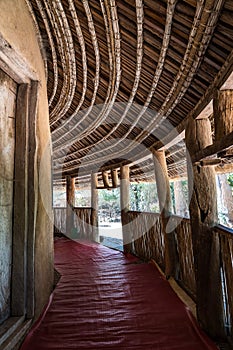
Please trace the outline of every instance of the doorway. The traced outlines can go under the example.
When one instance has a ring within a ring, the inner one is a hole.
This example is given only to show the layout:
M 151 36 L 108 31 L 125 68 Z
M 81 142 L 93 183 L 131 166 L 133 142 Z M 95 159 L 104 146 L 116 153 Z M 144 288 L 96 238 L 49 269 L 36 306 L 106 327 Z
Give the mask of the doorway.
M 98 189 L 98 197 L 99 203 L 98 205 L 99 209 L 98 214 L 98 221 L 100 241 L 103 245 L 123 251 L 122 227 L 121 219 L 120 198 L 120 188 L 115 188 L 113 189 Z

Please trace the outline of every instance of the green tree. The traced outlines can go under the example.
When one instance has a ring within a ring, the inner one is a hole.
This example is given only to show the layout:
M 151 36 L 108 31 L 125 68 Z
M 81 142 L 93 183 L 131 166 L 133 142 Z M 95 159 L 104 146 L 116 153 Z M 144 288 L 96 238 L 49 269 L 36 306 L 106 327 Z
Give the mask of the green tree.
M 158 212 L 159 210 L 159 206 L 157 192 L 157 188 L 155 183 L 131 183 L 130 186 L 130 209 L 132 210 L 146 212 Z
M 228 182 L 232 189 L 233 189 L 233 173 L 232 173 L 230 174 L 229 174 L 227 178 Z

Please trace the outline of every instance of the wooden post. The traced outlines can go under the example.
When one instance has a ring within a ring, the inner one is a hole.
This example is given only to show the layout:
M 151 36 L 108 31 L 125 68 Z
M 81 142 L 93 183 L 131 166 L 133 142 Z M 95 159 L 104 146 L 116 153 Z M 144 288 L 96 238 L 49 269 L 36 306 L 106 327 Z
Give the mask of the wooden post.
M 74 214 L 73 209 L 75 205 L 75 178 L 69 177 L 71 176 L 67 176 L 66 179 L 66 198 L 67 202 L 66 217 L 66 234 L 71 235 L 72 235 L 74 226 Z
M 171 200 L 169 179 L 168 175 L 167 170 L 166 160 L 164 151 L 158 151 L 152 150 L 153 157 L 154 161 L 155 175 L 156 182 L 158 194 L 162 224 L 163 233 L 164 237 L 165 249 L 165 274 L 169 279 L 169 276 L 177 277 L 177 253 L 175 237 L 175 233 L 171 232 L 167 233 L 166 228 L 169 218 L 171 214 Z
M 37 170 L 37 163 L 36 154 L 37 150 L 36 145 L 36 128 L 37 108 L 38 104 L 39 82 L 37 81 L 31 81 L 30 93 L 29 106 L 28 124 L 29 130 L 29 134 L 28 169 L 28 232 L 28 236 L 27 243 L 28 247 L 27 258 L 27 318 L 34 318 L 35 306 L 35 242 L 37 206 L 37 195 L 35 189 L 36 179 L 35 175 Z
M 215 130 L 215 141 L 219 141 L 220 140 L 226 135 L 233 131 L 233 90 L 217 90 L 215 93 L 213 103 L 214 116 Z
M 94 241 L 99 242 L 98 220 L 98 188 L 97 190 L 98 184 L 98 178 L 96 173 L 92 173 L 91 178 L 91 208 L 92 206 L 91 214 L 92 232 L 92 236 Z
M 124 252 L 126 253 L 130 253 L 131 251 L 131 244 L 132 236 L 130 232 L 128 230 L 127 224 L 128 222 L 127 217 L 127 213 L 129 210 L 129 199 L 130 201 L 129 192 L 129 186 L 130 182 L 129 173 L 129 166 L 125 165 L 126 166 L 121 166 L 120 171 L 120 192 L 121 212 L 122 228 Z
M 224 336 L 223 307 L 221 277 L 220 271 L 219 244 L 218 236 L 214 234 L 212 228 L 217 222 L 217 201 L 215 172 L 213 167 L 199 167 L 198 165 L 192 164 L 188 156 L 188 174 L 190 205 L 190 216 L 192 231 L 192 236 L 195 268 L 197 303 L 197 317 L 203 329 L 215 338 Z M 191 157 L 197 152 L 206 147 L 212 143 L 211 125 L 209 119 L 190 119 L 186 128 L 186 143 L 187 149 Z
M 112 186 L 112 188 L 117 188 L 118 186 L 118 173 L 116 169 L 112 170 L 111 170 Z
M 15 120 L 16 124 L 15 147 L 15 176 L 14 193 L 13 229 L 13 268 L 12 272 L 11 303 L 11 316 L 20 316 L 25 315 L 26 309 L 26 268 L 27 270 L 26 261 L 28 226 L 28 176 L 27 172 L 28 166 L 28 140 L 27 136 L 28 128 L 28 100 L 29 88 L 28 84 L 22 84 L 18 87 L 16 116 Z
M 109 178 L 108 173 L 107 171 L 103 171 L 102 173 L 102 177 L 104 186 L 104 188 L 110 188 Z

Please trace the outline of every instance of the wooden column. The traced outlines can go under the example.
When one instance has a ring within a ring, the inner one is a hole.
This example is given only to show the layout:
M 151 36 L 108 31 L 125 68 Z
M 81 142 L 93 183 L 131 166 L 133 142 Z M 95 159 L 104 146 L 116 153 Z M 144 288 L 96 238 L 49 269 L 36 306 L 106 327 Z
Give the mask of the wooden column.
M 91 178 L 91 205 L 92 209 L 91 214 L 92 232 L 93 241 L 99 242 L 98 220 L 98 188 L 97 190 L 98 184 L 98 178 L 96 173 L 92 173 Z
M 105 188 L 107 189 L 110 188 L 109 178 L 108 173 L 107 171 L 103 171 L 102 174 L 102 176 L 104 187 Z
M 67 233 L 70 237 L 72 235 L 74 226 L 74 214 L 73 209 L 75 205 L 75 178 L 73 178 L 69 176 L 67 176 L 66 179 L 66 199 L 67 203 L 66 216 L 66 235 Z
M 118 174 L 117 170 L 111 170 L 112 185 L 112 188 L 117 188 L 118 184 Z
M 212 228 L 217 223 L 217 202 L 216 187 L 215 172 L 213 167 L 201 167 L 192 164 L 189 157 L 187 157 L 190 204 L 190 216 L 192 231 L 192 236 L 195 268 L 197 303 L 197 317 L 202 327 L 213 337 L 220 337 L 224 336 L 223 310 L 221 278 L 220 272 L 219 245 L 218 235 L 214 235 Z M 195 120 L 190 119 L 186 128 L 186 144 L 190 157 L 194 154 L 212 143 L 211 128 L 208 118 Z
M 124 252 L 127 253 L 131 252 L 131 244 L 132 236 L 130 232 L 128 231 L 128 227 L 127 223 L 128 223 L 127 217 L 127 213 L 129 210 L 129 204 L 130 200 L 129 191 L 130 180 L 129 175 L 129 166 L 121 166 L 120 171 L 120 192 L 121 212 L 122 228 L 123 238 Z
M 26 309 L 26 284 L 27 274 L 26 276 L 27 266 L 26 256 L 27 248 L 28 224 L 28 176 L 27 172 L 28 166 L 28 104 L 29 88 L 28 84 L 22 84 L 18 87 L 16 117 L 15 120 L 16 125 L 15 144 L 15 173 L 14 194 L 13 225 L 13 261 L 11 295 L 11 316 L 20 316 L 25 315 Z
M 215 132 L 215 141 L 219 141 L 220 140 L 226 135 L 233 131 L 233 90 L 220 90 L 215 92 L 213 103 L 214 114 Z
M 215 93 L 213 103 L 214 112 L 215 134 L 215 141 L 220 141 L 225 135 L 230 134 L 233 130 L 233 90 L 217 90 Z M 221 187 L 221 193 L 222 201 L 225 205 L 228 210 L 229 218 L 232 222 L 233 218 L 232 205 L 233 205 L 232 200 L 232 196 L 230 187 L 227 183 L 226 175 L 222 174 L 223 175 L 219 175 L 219 180 Z
M 155 174 L 160 209 L 162 224 L 162 228 L 164 236 L 165 250 L 165 273 L 167 277 L 171 276 L 176 277 L 177 273 L 177 253 L 175 237 L 175 232 L 166 232 L 166 227 L 171 214 L 171 199 L 169 179 L 167 171 L 167 167 L 165 155 L 164 151 L 158 151 L 152 150 L 154 162 Z

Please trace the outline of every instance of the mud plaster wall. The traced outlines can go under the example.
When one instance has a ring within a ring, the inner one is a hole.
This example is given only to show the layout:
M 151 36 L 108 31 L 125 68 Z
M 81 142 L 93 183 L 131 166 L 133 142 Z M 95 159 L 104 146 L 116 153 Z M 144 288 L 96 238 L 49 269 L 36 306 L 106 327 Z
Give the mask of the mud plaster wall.
M 0 0 L 0 31 L 3 36 L 10 44 L 28 63 L 36 73 L 40 84 L 36 132 L 37 140 L 37 152 L 35 162 L 35 180 L 36 210 L 37 214 L 35 224 L 35 283 L 36 293 L 35 297 L 36 305 L 36 316 L 38 316 L 44 306 L 47 302 L 52 289 L 53 281 L 53 234 L 52 211 L 51 176 L 51 141 L 49 127 L 48 107 L 44 66 L 39 47 L 33 22 L 26 4 L 24 0 Z

